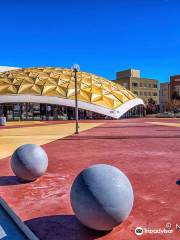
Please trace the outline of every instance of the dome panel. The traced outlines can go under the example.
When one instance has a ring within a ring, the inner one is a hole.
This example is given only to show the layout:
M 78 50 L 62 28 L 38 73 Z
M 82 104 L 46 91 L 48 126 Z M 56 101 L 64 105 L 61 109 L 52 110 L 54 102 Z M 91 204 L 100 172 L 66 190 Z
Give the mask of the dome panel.
M 14 93 L 14 94 L 18 93 L 18 91 L 16 87 L 12 85 L 11 86 L 10 85 L 8 89 L 10 93 Z
M 51 91 L 54 91 L 56 88 L 56 86 L 52 86 L 46 85 L 48 86 L 44 86 L 42 93 L 42 95 L 45 95 L 43 96 L 47 95 L 47 96 L 51 95 Z
M 91 96 L 91 102 L 93 103 L 97 102 L 96 103 L 100 100 L 102 100 L 103 96 L 100 94 L 92 93 Z
M 120 99 L 118 100 L 122 103 L 128 100 L 128 96 L 127 98 L 126 95 L 125 96 L 122 92 L 115 90 L 117 91 L 112 91 L 112 94 L 118 99 Z
M 100 87 L 98 87 L 94 85 L 91 86 L 91 91 L 92 93 L 102 95 L 103 93 L 102 88 Z
M 67 92 L 67 98 L 73 99 L 72 98 L 72 96 L 76 95 L 75 94 L 75 89 L 71 88 L 72 89 L 68 89 Z
M 41 93 L 41 89 L 43 89 L 39 86 L 35 84 L 32 86 L 32 91 L 36 92 L 35 93 L 40 95 Z
M 62 86 L 57 86 L 56 88 L 57 94 L 58 92 L 61 96 L 66 97 L 67 95 L 67 88 Z
M 5 94 L 12 93 L 9 88 L 11 86 L 9 85 L 0 85 L 0 94 Z
M 51 79 L 50 77 L 48 78 L 47 78 L 44 80 L 45 86 L 56 86 L 58 83 L 59 82 L 54 79 Z M 40 79 L 41 81 L 41 78 Z
M 25 83 L 26 84 L 21 84 L 18 91 L 19 94 L 24 94 L 30 92 L 31 92 L 31 91 L 33 84 L 29 84 Z
M 0 81 L 0 85 L 4 85 L 8 84 L 8 85 L 12 83 L 12 81 L 10 79 L 6 78 L 1 78 Z
M 44 81 L 44 80 L 38 78 L 38 77 L 34 80 L 35 84 L 36 84 L 40 86 L 43 86 L 45 82 Z
M 103 97 L 103 101 L 107 106 L 108 104 L 109 108 L 113 108 L 114 106 L 114 100 L 105 95 Z
M 79 93 L 78 99 L 79 99 L 89 102 L 91 101 L 91 95 L 90 91 L 86 91 L 85 89 L 81 89 Z

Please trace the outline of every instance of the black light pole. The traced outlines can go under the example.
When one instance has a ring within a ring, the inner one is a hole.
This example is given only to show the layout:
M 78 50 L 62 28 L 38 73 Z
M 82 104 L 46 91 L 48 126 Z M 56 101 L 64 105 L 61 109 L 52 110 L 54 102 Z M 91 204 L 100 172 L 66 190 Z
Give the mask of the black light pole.
M 75 64 L 74 64 L 72 68 L 73 72 L 74 72 L 75 86 L 75 113 L 76 127 L 75 134 L 79 134 L 79 130 L 78 117 L 78 101 L 77 94 L 78 96 L 77 87 L 77 73 L 80 69 L 79 65 Z

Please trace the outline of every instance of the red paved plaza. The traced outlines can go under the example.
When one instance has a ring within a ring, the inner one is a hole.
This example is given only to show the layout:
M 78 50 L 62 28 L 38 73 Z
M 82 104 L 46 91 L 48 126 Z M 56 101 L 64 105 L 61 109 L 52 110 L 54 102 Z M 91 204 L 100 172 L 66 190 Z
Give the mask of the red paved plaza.
M 0 159 L 0 196 L 4 198 L 17 214 L 21 217 L 40 239 L 47 240 L 90 240 L 95 239 L 132 240 L 136 239 L 159 240 L 175 240 L 180 239 L 180 231 L 176 231 L 175 226 L 176 223 L 180 225 L 180 186 L 175 183 L 180 179 L 180 127 L 180 120 L 150 119 L 144 119 L 136 119 L 108 121 L 104 121 L 102 125 L 83 132 L 78 135 L 73 135 L 50 143 L 43 146 L 49 157 L 49 165 L 47 173 L 43 177 L 32 183 L 20 184 L 10 169 L 10 158 Z M 128 219 L 122 224 L 109 233 L 98 233 L 86 228 L 79 223 L 72 211 L 69 198 L 70 189 L 75 176 L 83 169 L 93 164 L 104 163 L 111 164 L 119 168 L 127 175 L 131 182 L 134 190 L 135 200 L 133 209 Z M 167 223 L 171 223 L 174 231 L 173 234 L 144 234 L 141 236 L 135 236 L 134 229 L 139 226 L 152 229 L 155 228 L 164 228 Z M 177 126 L 166 126 L 149 123 L 154 121 L 155 122 L 177 123 Z

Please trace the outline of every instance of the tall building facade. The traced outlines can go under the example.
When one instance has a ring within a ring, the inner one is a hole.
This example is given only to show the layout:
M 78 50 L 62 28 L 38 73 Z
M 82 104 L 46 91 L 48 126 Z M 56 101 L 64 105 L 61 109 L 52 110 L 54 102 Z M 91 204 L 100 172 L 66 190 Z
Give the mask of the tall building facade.
M 115 82 L 120 84 L 131 91 L 144 101 L 145 104 L 147 104 L 149 99 L 151 99 L 151 98 L 157 103 L 155 104 L 159 104 L 159 97 L 158 80 L 154 79 L 140 77 L 140 70 L 131 69 L 127 69 L 127 70 L 117 72 L 116 75 L 116 80 L 114 80 Z
M 180 97 L 180 75 L 173 75 L 175 76 L 171 76 L 170 79 L 170 89 L 171 99 L 173 96 L 173 94 L 179 95 Z
M 180 110 L 180 75 L 175 75 L 170 77 L 170 82 L 161 83 L 160 86 L 160 91 L 159 95 L 160 99 L 160 108 L 161 112 L 168 111 L 178 111 L 179 108 Z
M 170 109 L 170 83 L 168 82 L 163 82 L 165 83 L 160 83 L 159 99 L 160 107 L 160 111 L 162 112 L 169 111 Z

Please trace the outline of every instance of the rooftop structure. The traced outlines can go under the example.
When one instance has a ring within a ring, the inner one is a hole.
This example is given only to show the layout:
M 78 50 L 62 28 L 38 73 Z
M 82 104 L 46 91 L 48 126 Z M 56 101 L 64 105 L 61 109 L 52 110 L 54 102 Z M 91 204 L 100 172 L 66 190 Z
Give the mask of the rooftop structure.
M 34 68 L 25 68 L 7 71 L 0 73 L 0 103 L 31 103 L 52 104 L 56 105 L 74 107 L 75 101 L 74 102 L 75 95 L 74 78 L 72 69 L 49 67 L 36 67 Z M 115 118 L 119 118 L 129 110 L 137 106 L 145 103 L 133 93 L 122 86 L 116 83 L 99 76 L 85 72 L 77 72 L 78 96 L 79 108 Z
M 140 77 L 140 70 L 131 69 L 127 69 L 127 70 L 117 72 L 116 75 L 116 80 L 113 81 L 117 83 L 118 83 L 125 87 L 131 91 L 144 101 L 146 103 L 148 103 L 148 101 L 151 97 L 158 105 L 159 101 L 159 95 L 158 84 L 158 80 L 154 79 Z

